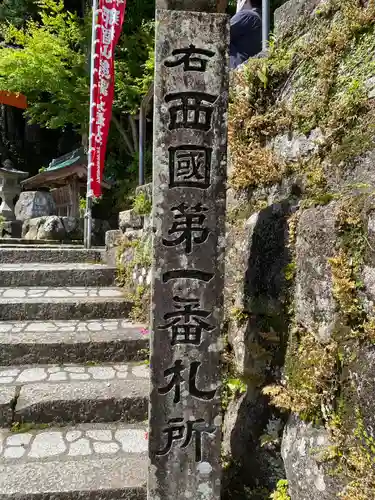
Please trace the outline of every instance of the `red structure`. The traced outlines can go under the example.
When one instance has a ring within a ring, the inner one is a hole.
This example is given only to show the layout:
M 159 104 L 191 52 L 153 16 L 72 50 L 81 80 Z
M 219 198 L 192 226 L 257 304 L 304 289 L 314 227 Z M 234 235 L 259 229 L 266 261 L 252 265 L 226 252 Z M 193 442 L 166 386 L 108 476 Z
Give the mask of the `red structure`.
M 15 107 L 22 109 L 26 109 L 27 107 L 27 98 L 23 95 L 19 93 L 14 93 L 6 91 L 0 91 L 0 104 L 3 104 Z

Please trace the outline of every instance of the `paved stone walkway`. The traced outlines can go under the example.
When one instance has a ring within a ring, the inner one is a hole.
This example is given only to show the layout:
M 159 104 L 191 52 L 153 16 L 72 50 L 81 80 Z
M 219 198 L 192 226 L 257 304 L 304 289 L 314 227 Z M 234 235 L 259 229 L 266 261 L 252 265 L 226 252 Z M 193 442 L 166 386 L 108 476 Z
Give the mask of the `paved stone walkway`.
M 111 288 L 96 288 L 80 287 L 62 288 L 34 287 L 27 287 L 25 288 L 0 288 L 0 301 L 5 301 L 2 299 L 23 299 L 46 298 L 57 298 L 61 299 L 68 298 L 99 297 L 122 298 L 124 293 L 119 289 L 110 287 Z
M 44 366 L 40 365 L 27 367 L 23 366 L 15 367 L 0 367 L 0 386 L 3 384 L 26 384 L 38 382 L 82 381 L 87 380 L 106 381 L 117 379 L 122 380 L 136 378 L 149 378 L 149 372 L 148 367 L 144 364 L 130 364 L 121 364 L 93 366 L 61 365 L 63 366 L 54 365 Z
M 44 459 L 55 459 L 62 460 L 71 457 L 103 455 L 119 455 L 123 453 L 147 453 L 147 424 L 135 426 L 118 424 L 114 425 L 108 424 L 82 424 L 74 427 L 52 428 L 41 430 L 32 430 L 22 433 L 14 433 L 5 429 L 0 429 L 0 462 L 5 459 L 6 461 L 23 459 L 29 461 Z

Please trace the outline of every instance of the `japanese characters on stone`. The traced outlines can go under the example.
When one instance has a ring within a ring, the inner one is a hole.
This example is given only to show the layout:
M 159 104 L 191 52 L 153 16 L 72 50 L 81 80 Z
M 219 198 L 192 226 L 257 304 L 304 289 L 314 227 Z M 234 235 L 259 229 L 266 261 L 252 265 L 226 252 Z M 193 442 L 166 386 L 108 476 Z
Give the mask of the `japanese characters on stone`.
M 215 14 L 161 10 L 157 12 L 155 95 L 153 201 L 154 239 L 151 368 L 150 453 L 149 499 L 188 498 L 214 500 L 220 498 L 220 448 L 221 438 L 220 369 L 222 301 L 224 265 L 227 95 L 227 54 L 229 28 L 227 17 Z
M 169 335 L 164 340 L 174 346 L 181 344 L 200 346 L 203 334 L 211 332 L 214 328 L 210 321 L 211 312 L 200 307 L 199 298 L 177 296 L 173 298 L 173 310 L 164 312 L 165 324 L 155 325 L 158 330 L 166 330 Z M 211 181 L 211 164 L 212 148 L 196 144 L 182 144 L 176 147 L 169 147 L 169 189 L 177 187 L 207 189 Z M 169 130 L 190 129 L 207 133 L 212 128 L 212 118 L 218 96 L 203 92 L 190 90 L 182 92 L 173 92 L 165 95 L 165 101 L 168 105 L 169 121 Z M 199 202 L 191 205 L 183 202 L 169 209 L 173 212 L 174 220 L 168 231 L 169 238 L 162 238 L 162 244 L 166 247 L 173 247 L 178 251 L 188 255 L 193 253 L 195 245 L 202 245 L 207 241 L 210 231 L 206 224 L 206 213 L 210 208 Z M 177 359 L 170 368 L 164 369 L 165 386 L 158 388 L 159 396 L 165 396 L 173 391 L 173 401 L 175 405 L 181 402 L 181 386 L 186 386 L 190 396 L 201 400 L 210 401 L 215 397 L 216 389 L 206 390 L 197 386 L 197 375 L 202 363 L 198 361 Z M 165 437 L 165 447 L 157 452 L 158 456 L 167 454 L 175 442 L 180 443 L 180 448 L 184 449 L 190 445 L 195 446 L 195 458 L 198 463 L 202 460 L 202 433 L 214 433 L 216 429 L 213 424 L 202 419 L 186 422 L 181 418 L 170 418 L 162 432 Z M 191 45 L 173 50 L 170 58 L 164 63 L 167 68 L 173 68 L 182 65 L 184 72 L 205 72 L 210 59 L 216 55 L 214 51 Z

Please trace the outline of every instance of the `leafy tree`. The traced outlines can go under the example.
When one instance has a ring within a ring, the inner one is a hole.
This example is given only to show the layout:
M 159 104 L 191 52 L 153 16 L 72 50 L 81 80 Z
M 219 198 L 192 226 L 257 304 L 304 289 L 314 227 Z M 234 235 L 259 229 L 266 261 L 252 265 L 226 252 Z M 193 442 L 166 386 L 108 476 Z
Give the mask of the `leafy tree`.
M 0 6 L 0 22 L 8 22 L 16 26 L 21 26 L 25 21 L 27 19 L 37 14 L 37 6 L 35 0 L 3 0 Z
M 11 25 L 3 29 L 3 34 L 6 42 L 14 42 L 23 49 L 3 48 L 0 52 L 0 90 L 6 90 L 23 93 L 27 96 L 29 103 L 26 113 L 31 122 L 37 123 L 48 128 L 59 128 L 67 124 L 72 124 L 82 131 L 86 128 L 87 118 L 89 80 L 86 65 L 87 56 L 84 51 L 85 38 L 83 24 L 76 15 L 66 11 L 62 0 L 41 0 L 36 3 L 39 7 L 38 13 L 40 20 L 28 20 L 25 29 Z
M 0 52 L 0 90 L 7 90 L 24 93 L 28 97 L 29 105 L 27 116 L 31 121 L 50 128 L 58 128 L 71 123 L 83 133 L 86 129 L 88 118 L 89 86 L 88 61 L 90 43 L 90 35 L 89 31 L 91 12 L 88 11 L 84 22 L 76 15 L 65 9 L 63 0 L 37 0 L 38 12 L 38 19 L 28 20 L 25 28 L 12 25 L 3 27 L 3 35 L 6 42 L 18 44 L 23 49 L 3 48 Z M 132 115 L 137 112 L 142 97 L 147 91 L 152 81 L 153 67 L 152 51 L 154 34 L 153 29 L 154 2 L 146 2 L 134 0 L 129 2 L 122 36 L 116 52 L 116 89 L 114 105 L 114 112 L 121 114 L 128 113 Z M 23 12 L 21 7 L 17 14 Z

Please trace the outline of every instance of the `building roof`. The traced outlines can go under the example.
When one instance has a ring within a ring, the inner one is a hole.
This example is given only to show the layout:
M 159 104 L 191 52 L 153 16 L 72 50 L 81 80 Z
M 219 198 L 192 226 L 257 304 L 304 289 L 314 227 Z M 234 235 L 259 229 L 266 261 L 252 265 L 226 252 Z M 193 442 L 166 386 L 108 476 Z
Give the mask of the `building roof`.
M 56 159 L 52 160 L 48 167 L 36 175 L 22 182 L 21 184 L 23 188 L 28 189 L 46 187 L 51 188 L 56 187 L 60 187 L 69 183 L 69 178 L 76 176 L 78 179 L 87 180 L 87 156 L 82 147 Z M 108 182 L 103 180 L 102 182 L 102 186 L 108 189 L 112 186 Z

